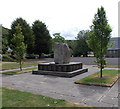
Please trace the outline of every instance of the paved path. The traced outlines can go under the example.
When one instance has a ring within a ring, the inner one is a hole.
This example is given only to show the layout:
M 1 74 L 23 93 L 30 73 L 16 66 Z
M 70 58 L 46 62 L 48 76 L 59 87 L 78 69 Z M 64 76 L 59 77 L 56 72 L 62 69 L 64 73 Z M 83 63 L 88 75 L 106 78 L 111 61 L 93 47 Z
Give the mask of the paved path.
M 38 75 L 33 75 L 32 73 L 28 73 L 20 74 L 12 76 L 3 76 L 2 81 L 2 85 L 6 87 L 13 88 L 24 91 L 40 94 L 51 97 L 59 99 L 64 99 L 68 101 L 75 102 L 77 103 L 90 105 L 100 107 L 118 107 L 118 81 L 111 89 L 110 87 L 92 86 L 76 84 L 74 84 L 74 81 L 82 78 L 92 74 L 99 70 L 98 69 L 97 67 L 96 67 L 84 65 L 84 68 L 89 68 L 89 71 L 86 73 L 76 76 L 72 78 L 65 78 L 52 76 Z
M 86 65 L 91 65 L 96 64 L 93 62 L 97 59 L 94 57 L 72 57 L 71 60 L 73 62 L 81 62 Z M 120 60 L 120 58 L 106 58 L 108 66 L 109 65 L 118 65 L 118 63 Z M 44 58 L 44 59 L 40 61 L 43 61 L 50 62 L 54 60 L 53 58 Z
M 91 65 L 96 64 L 93 62 L 97 59 L 94 57 L 75 57 L 71 58 L 71 61 L 80 62 L 81 62 L 86 65 Z M 106 58 L 108 66 L 109 65 L 118 65 L 118 63 L 120 60 L 120 58 Z

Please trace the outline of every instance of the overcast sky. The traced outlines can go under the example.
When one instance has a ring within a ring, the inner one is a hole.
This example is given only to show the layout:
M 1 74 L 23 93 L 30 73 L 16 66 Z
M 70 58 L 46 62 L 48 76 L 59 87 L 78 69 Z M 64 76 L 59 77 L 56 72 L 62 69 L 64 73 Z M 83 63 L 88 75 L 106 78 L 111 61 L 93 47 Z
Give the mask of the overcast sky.
M 11 24 L 16 18 L 21 17 L 27 21 L 30 25 L 31 26 L 34 21 L 39 19 L 39 20 L 44 22 L 47 26 L 49 31 L 50 31 L 51 37 L 53 33 L 57 32 L 61 33 L 61 35 L 67 39 L 75 39 L 75 38 L 80 30 L 84 30 L 91 29 L 88 27 L 90 27 L 94 18 L 95 13 L 97 13 L 97 9 L 101 7 L 102 6 L 104 7 L 106 11 L 106 15 L 108 20 L 108 22 L 112 28 L 113 32 L 112 33 L 112 37 L 118 37 L 118 1 L 120 0 L 1 0 L 0 5 L 1 3 L 0 10 L 0 16 L 1 14 L 0 24 L 1 24 L 5 27 L 10 28 Z

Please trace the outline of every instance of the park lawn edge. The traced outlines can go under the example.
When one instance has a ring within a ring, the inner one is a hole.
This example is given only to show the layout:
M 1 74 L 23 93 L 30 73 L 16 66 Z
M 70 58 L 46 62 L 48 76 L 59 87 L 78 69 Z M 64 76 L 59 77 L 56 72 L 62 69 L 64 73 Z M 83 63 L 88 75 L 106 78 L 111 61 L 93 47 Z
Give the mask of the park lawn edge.
M 77 80 L 74 82 L 75 84 L 89 85 L 89 86 L 102 86 L 102 87 L 112 87 L 116 83 L 120 76 L 120 74 L 117 74 L 115 77 L 112 78 L 112 83 L 110 84 L 110 83 L 88 83 L 88 82 L 79 81 L 81 80 L 84 79 L 83 77 L 82 79 L 79 80 Z M 88 77 L 91 76 L 91 75 L 87 76 Z M 93 74 L 92 75 L 94 75 L 95 73 Z M 96 73 L 98 73 L 97 71 Z M 119 70 L 120 71 L 120 70 Z M 85 78 L 86 78 L 86 77 Z
M 118 79 L 116 79 L 117 80 L 112 83 L 113 84 L 108 84 L 100 83 L 102 84 L 96 83 L 90 83 L 78 82 L 76 81 L 73 83 L 78 84 L 86 85 L 93 86 L 98 86 L 107 87 L 111 87 L 115 84 Z
M 2 74 L 7 75 L 12 75 L 25 73 L 32 72 L 32 70 L 36 70 L 38 68 L 36 67 L 37 68 L 33 68 L 23 69 L 21 72 L 20 70 L 10 71 L 2 72 Z M 14 72 L 15 73 L 10 73 L 10 72 Z
M 0 63 L 1 69 L 2 71 L 12 69 L 10 70 L 15 69 L 19 69 L 20 68 L 19 63 L 15 62 L 2 62 Z M 33 66 L 36 67 L 38 66 L 39 62 L 32 62 L 34 63 L 30 62 L 23 62 L 22 67 L 22 68 L 29 67 Z
M 120 65 L 106 65 L 106 68 L 120 68 Z
M 120 65 L 106 65 L 106 68 L 120 68 Z M 99 67 L 97 65 L 93 65 L 93 67 Z
M 72 105 L 74 108 L 74 106 L 77 107 L 93 107 L 94 109 L 94 106 L 91 106 L 89 105 L 76 103 L 64 100 L 65 99 L 58 99 L 46 96 L 39 94 L 29 92 L 16 89 L 12 88 L 4 87 L 5 86 L 1 87 L 0 88 L 1 90 L 5 89 L 6 90 L 16 91 L 20 93 L 26 93 L 33 96 L 42 96 L 49 99 L 58 100 L 56 101 L 61 100 L 59 101 L 63 100 L 67 105 Z M 59 105 L 58 105 L 58 107 L 63 107 Z M 70 106 L 65 106 L 68 107 Z M 3 94 L 3 90 L 2 93 Z M 4 106 L 3 108 L 5 108 Z M 4 95 L 2 95 L 2 96 L 3 96 Z M 27 107 L 28 107 L 28 106 L 27 105 Z M 47 106 L 46 105 L 46 107 L 47 107 Z M 56 107 L 56 106 L 55 105 L 55 107 Z M 13 108 L 14 108 L 14 107 L 13 106 Z M 51 107 L 50 106 L 50 108 L 51 108 Z

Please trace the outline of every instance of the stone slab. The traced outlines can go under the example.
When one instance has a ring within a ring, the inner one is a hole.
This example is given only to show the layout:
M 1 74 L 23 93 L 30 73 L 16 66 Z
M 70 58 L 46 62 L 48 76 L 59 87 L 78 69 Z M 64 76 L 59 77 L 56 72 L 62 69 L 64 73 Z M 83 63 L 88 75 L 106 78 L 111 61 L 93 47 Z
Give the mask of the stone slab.
M 70 72 L 66 72 L 52 71 L 46 71 L 40 70 L 36 71 L 32 71 L 32 74 L 45 75 L 50 75 L 54 76 L 65 77 L 70 78 L 83 73 L 88 72 L 88 71 L 87 67 L 86 69 L 81 69 Z

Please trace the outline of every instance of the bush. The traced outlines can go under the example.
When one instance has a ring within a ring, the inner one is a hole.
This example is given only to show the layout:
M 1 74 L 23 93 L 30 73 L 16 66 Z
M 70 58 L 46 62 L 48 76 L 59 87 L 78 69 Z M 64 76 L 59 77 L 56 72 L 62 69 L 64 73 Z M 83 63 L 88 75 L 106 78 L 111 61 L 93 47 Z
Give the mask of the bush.
M 27 54 L 26 58 L 29 59 L 38 59 L 39 55 L 33 54 Z
M 41 56 L 41 58 L 53 58 L 54 56 L 54 54 L 53 53 L 49 54 L 46 54 L 42 53 Z
M 9 62 L 14 62 L 15 60 L 11 57 L 9 56 L 11 55 L 3 54 L 2 57 L 2 61 Z

